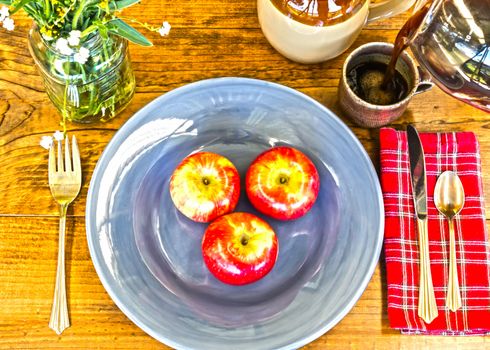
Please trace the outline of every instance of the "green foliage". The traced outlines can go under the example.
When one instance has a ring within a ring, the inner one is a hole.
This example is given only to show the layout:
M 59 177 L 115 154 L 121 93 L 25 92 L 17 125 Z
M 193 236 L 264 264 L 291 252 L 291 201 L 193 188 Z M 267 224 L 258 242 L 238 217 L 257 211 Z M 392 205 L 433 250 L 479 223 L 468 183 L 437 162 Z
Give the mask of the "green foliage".
M 10 14 L 12 15 L 14 14 L 21 9 L 26 5 L 32 1 L 33 0 L 21 0 L 21 1 L 17 3 L 13 2 L 14 7 L 11 9 Z
M 107 38 L 109 33 L 122 37 L 134 43 L 144 46 L 151 46 L 152 44 L 148 39 L 135 29 L 118 17 L 118 11 L 136 4 L 141 0 L 0 0 L 0 4 L 9 5 L 11 15 L 15 14 L 18 10 L 22 9 L 34 20 L 44 37 L 49 37 L 56 40 L 60 37 L 66 38 L 72 30 L 78 30 L 82 32 L 82 39 L 93 33 L 98 31 L 103 38 Z M 148 24 L 129 19 L 129 21 L 140 24 L 143 27 L 151 31 L 158 31 L 158 29 L 152 27 Z

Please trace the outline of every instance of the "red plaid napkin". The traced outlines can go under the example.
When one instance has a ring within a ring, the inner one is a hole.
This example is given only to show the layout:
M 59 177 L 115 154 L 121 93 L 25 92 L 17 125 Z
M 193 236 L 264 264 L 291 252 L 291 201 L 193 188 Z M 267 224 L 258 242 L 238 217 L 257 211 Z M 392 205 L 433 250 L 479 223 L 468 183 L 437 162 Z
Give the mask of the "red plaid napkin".
M 384 249 L 386 262 L 388 293 L 388 314 L 391 327 L 406 333 L 452 335 L 477 335 L 490 334 L 490 251 L 486 232 L 479 146 L 475 135 L 470 132 L 444 133 L 421 133 L 420 137 L 424 148 L 426 165 L 428 204 L 428 228 L 431 269 L 439 316 L 428 325 L 417 315 L 419 274 L 419 256 L 417 228 L 409 169 L 408 147 L 405 132 L 383 127 L 380 131 L 381 155 L 381 179 L 386 216 Z M 465 206 L 455 220 L 456 250 L 460 287 L 462 299 L 462 308 L 456 312 L 452 312 L 445 306 L 446 290 L 449 266 L 449 236 L 447 223 L 442 215 L 438 213 L 433 201 L 433 192 L 438 175 L 446 170 L 453 170 L 460 176 L 465 192 Z

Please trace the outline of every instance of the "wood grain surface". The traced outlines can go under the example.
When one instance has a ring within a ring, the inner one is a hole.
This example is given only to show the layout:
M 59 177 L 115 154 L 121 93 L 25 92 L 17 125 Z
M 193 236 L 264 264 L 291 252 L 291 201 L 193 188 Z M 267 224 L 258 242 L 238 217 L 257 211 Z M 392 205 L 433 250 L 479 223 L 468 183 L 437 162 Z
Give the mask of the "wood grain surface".
M 145 0 L 127 11 L 126 15 L 159 26 L 164 19 L 172 24 L 171 36 L 163 38 L 153 33 L 147 34 L 155 46 L 146 49 L 131 44 L 130 50 L 137 81 L 137 92 L 129 107 L 112 121 L 102 124 L 68 124 L 68 133 L 76 135 L 80 145 L 83 168 L 83 183 L 81 193 L 70 209 L 67 224 L 67 286 L 72 326 L 59 337 L 48 326 L 56 268 L 58 210 L 47 185 L 47 152 L 39 146 L 40 137 L 59 129 L 60 117 L 48 99 L 27 48 L 26 34 L 32 22 L 21 13 L 16 16 L 16 28 L 13 33 L 0 29 L 0 320 L 0 349 L 164 349 L 168 348 L 140 330 L 116 307 L 103 288 L 92 264 L 86 243 L 84 210 L 89 182 L 96 162 L 114 133 L 137 111 L 150 101 L 174 88 L 202 79 L 227 76 L 251 77 L 276 82 L 299 90 L 314 98 L 338 114 L 358 137 L 379 169 L 379 144 L 378 131 L 355 127 L 339 110 L 336 94 L 342 64 L 348 53 L 361 44 L 373 41 L 392 41 L 408 16 L 404 15 L 368 25 L 347 53 L 331 61 L 314 65 L 300 65 L 287 60 L 272 49 L 260 31 L 254 0 L 213 0 L 191 1 Z M 329 332 L 305 347 L 305 349 L 407 349 L 436 348 L 479 349 L 490 348 L 490 339 L 483 337 L 404 336 L 389 328 L 386 309 L 386 281 L 382 259 L 368 288 L 350 313 Z M 420 131 L 454 131 L 469 130 L 476 133 L 480 141 L 485 192 L 490 194 L 490 122 L 489 115 L 463 104 L 435 88 L 429 92 L 415 97 L 404 115 L 391 125 L 400 129 L 413 122 Z M 484 205 L 489 213 L 490 201 L 488 195 Z

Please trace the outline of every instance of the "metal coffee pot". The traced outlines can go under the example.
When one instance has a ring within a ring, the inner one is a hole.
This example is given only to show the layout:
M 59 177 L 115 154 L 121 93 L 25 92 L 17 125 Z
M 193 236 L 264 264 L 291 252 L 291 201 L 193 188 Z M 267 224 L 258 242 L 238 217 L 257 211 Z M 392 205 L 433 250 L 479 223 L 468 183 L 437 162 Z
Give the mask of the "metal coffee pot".
M 417 61 L 430 72 L 436 84 L 443 90 L 454 97 L 482 110 L 490 113 L 490 0 L 434 0 L 427 14 L 418 29 L 417 33 L 410 46 Z

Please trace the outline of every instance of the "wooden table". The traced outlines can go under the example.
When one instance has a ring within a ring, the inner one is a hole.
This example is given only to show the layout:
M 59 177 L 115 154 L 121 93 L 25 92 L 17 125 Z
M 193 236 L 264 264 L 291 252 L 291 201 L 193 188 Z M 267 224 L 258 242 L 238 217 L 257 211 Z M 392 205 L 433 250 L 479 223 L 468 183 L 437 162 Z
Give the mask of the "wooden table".
M 105 124 L 68 124 L 68 133 L 76 135 L 80 145 L 83 168 L 83 186 L 80 194 L 69 211 L 66 262 L 68 295 L 72 326 L 59 337 L 48 326 L 55 277 L 58 235 L 58 209 L 50 194 L 47 182 L 47 152 L 39 146 L 40 138 L 58 129 L 60 117 L 48 99 L 27 48 L 26 37 L 31 22 L 21 14 L 16 17 L 16 30 L 11 33 L 0 28 L 0 330 L 0 348 L 16 348 L 165 349 L 166 347 L 141 331 L 117 308 L 102 286 L 91 261 L 86 242 L 84 210 L 89 182 L 96 162 L 114 133 L 137 111 L 150 101 L 170 90 L 201 79 L 226 76 L 250 77 L 272 81 L 297 89 L 311 96 L 338 114 L 360 139 L 375 164 L 379 168 L 378 150 L 379 146 L 378 131 L 356 127 L 342 115 L 337 102 L 337 86 L 342 64 L 348 52 L 360 45 L 372 41 L 392 41 L 407 17 L 402 16 L 368 25 L 349 51 L 334 60 L 316 65 L 303 65 L 292 63 L 280 55 L 268 44 L 260 29 L 254 0 L 219 0 L 185 1 L 143 0 L 143 4 L 131 8 L 125 15 L 159 26 L 164 19 L 172 24 L 171 36 L 162 38 L 152 32 L 148 35 L 155 47 L 145 48 L 131 45 L 130 50 L 137 81 L 137 92 L 130 106 L 119 116 Z M 305 349 L 346 348 L 419 349 L 424 347 L 470 349 L 490 348 L 490 338 L 469 337 L 404 336 L 389 328 L 386 307 L 386 281 L 383 262 L 378 267 L 367 289 L 351 312 L 333 329 L 309 345 Z M 401 129 L 411 122 L 423 131 L 450 131 L 471 130 L 477 134 L 481 145 L 485 191 L 490 194 L 490 129 L 489 115 L 463 104 L 435 88 L 431 92 L 415 97 L 406 113 L 392 125 Z M 490 197 L 486 196 L 486 210 L 490 213 Z

